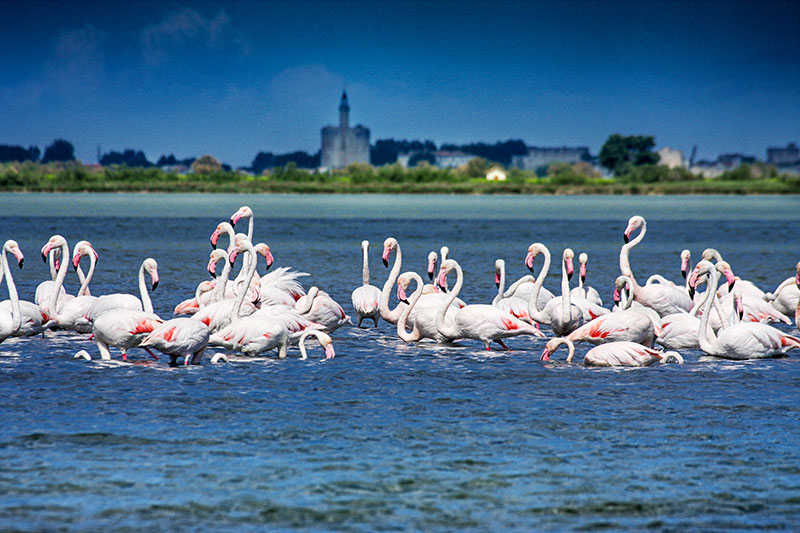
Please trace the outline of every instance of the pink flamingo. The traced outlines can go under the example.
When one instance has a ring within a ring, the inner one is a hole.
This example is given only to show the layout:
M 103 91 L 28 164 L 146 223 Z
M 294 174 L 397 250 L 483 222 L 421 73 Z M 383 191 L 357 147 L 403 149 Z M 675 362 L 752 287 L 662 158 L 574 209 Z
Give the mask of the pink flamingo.
M 624 341 L 619 341 L 599 345 L 587 351 L 584 357 L 584 364 L 588 366 L 624 366 L 635 367 L 646 366 L 656 362 L 666 363 L 673 362 L 680 364 L 684 363 L 682 356 L 677 352 L 672 351 L 664 352 L 653 349 L 634 342 Z M 549 360 L 551 355 L 563 344 L 567 344 L 569 352 L 565 362 L 571 362 L 574 355 L 574 343 L 567 338 L 555 338 L 548 341 L 540 360 Z
M 713 356 L 739 360 L 761 358 L 785 355 L 786 351 L 793 348 L 800 348 L 800 338 L 784 334 L 779 330 L 766 324 L 755 322 L 750 322 L 735 324 L 721 330 L 718 336 L 708 329 L 708 321 L 713 301 L 709 298 L 705 302 L 702 315 L 698 329 L 698 338 L 701 349 L 706 353 Z M 698 277 L 703 274 L 710 276 L 708 291 L 716 292 L 719 280 L 719 274 L 716 267 L 710 262 L 703 260 L 695 267 L 690 280 L 690 286 L 696 286 Z
M 584 321 L 584 314 L 578 307 L 571 302 L 569 286 L 569 279 L 572 275 L 573 271 L 572 259 L 574 255 L 570 248 L 565 249 L 562 255 L 562 296 L 554 298 L 548 302 L 544 309 L 540 311 L 538 307 L 539 293 L 544 280 L 549 270 L 551 258 L 550 253 L 546 246 L 540 243 L 534 243 L 529 246 L 525 262 L 529 269 L 533 273 L 533 260 L 540 253 L 544 255 L 544 262 L 541 273 L 536 280 L 533 291 L 529 297 L 528 310 L 529 316 L 537 322 L 550 325 L 556 335 L 565 335 L 581 326 Z
M 619 260 L 621 274 L 628 276 L 631 280 L 633 293 L 635 301 L 652 308 L 662 317 L 672 313 L 691 310 L 693 303 L 690 297 L 680 289 L 663 284 L 654 284 L 642 286 L 638 285 L 630 266 L 629 257 L 630 250 L 642 241 L 646 233 L 646 220 L 640 216 L 634 216 L 630 218 L 624 234 L 625 243 L 621 249 Z M 630 236 L 637 228 L 641 228 L 639 234 L 631 241 Z
M 414 272 L 405 272 L 397 279 L 397 297 L 399 301 L 408 304 L 397 323 L 396 328 L 398 336 L 406 342 L 414 342 L 424 339 L 431 339 L 439 343 L 445 343 L 453 340 L 439 332 L 436 322 L 439 306 L 426 305 L 417 310 L 416 306 L 422 295 L 425 286 L 421 277 Z M 450 305 L 446 312 L 445 320 L 448 325 L 452 325 L 454 315 L 458 308 Z M 406 292 L 412 280 L 416 283 L 416 289 L 409 299 Z M 411 333 L 407 332 L 407 326 L 411 313 L 416 311 Z
M 765 293 L 763 299 L 770 304 L 777 310 L 785 315 L 790 315 L 795 313 L 797 306 L 800 301 L 800 288 L 798 288 L 800 277 L 800 261 L 796 265 L 796 275 L 792 277 L 787 278 L 777 286 L 774 292 Z
M 587 272 L 588 254 L 583 251 L 579 256 L 579 262 L 580 266 L 579 275 L 579 283 L 578 287 L 573 288 L 570 293 L 573 298 L 583 298 L 597 305 L 602 307 L 602 300 L 597 290 L 585 284 L 586 276 Z
M 368 255 L 369 241 L 363 240 L 361 244 L 362 254 L 362 285 L 353 290 L 351 297 L 357 320 L 357 327 L 361 328 L 361 323 L 366 317 L 373 321 L 375 327 L 377 327 L 380 314 L 379 307 L 379 303 L 381 292 L 376 286 L 370 285 L 370 281 Z
M 495 264 L 495 283 L 498 289 L 498 292 L 491 304 L 510 313 L 519 319 L 535 325 L 535 323 L 528 313 L 528 301 L 524 298 L 513 295 L 506 297 L 504 293 L 506 280 L 505 261 L 502 259 L 496 259 Z
M 58 328 L 72 330 L 84 333 L 92 333 L 92 322 L 88 317 L 88 313 L 98 298 L 85 293 L 83 287 L 89 284 L 93 276 L 97 260 L 97 253 L 88 241 L 81 241 L 76 245 L 72 259 L 73 267 L 77 267 L 84 256 L 89 258 L 90 265 L 88 273 L 85 278 L 78 296 L 69 299 L 62 303 L 61 291 L 56 289 L 62 287 L 67 271 L 67 263 L 62 263 L 59 267 L 56 280 L 56 288 L 50 295 L 49 301 L 44 304 L 40 305 L 41 310 L 48 315 Z M 66 241 L 61 236 L 53 236 L 43 249 L 54 246 L 62 249 L 62 256 L 66 249 Z
M 318 324 L 324 325 L 324 330 L 330 333 L 342 326 L 352 323 L 351 319 L 346 314 L 340 305 L 326 292 L 321 290 L 317 287 L 311 287 L 306 295 L 300 298 L 296 303 L 294 309 L 309 320 Z
M 36 335 L 51 325 L 48 321 L 47 314 L 41 311 L 40 307 L 32 302 L 19 299 L 17 291 L 6 255 L 11 252 L 17 260 L 20 269 L 24 264 L 24 257 L 17 242 L 13 240 L 7 240 L 3 247 L 2 260 L 5 279 L 8 286 L 10 299 L 0 303 L 0 308 L 4 308 L 11 313 L 14 319 L 14 324 L 17 325 L 16 318 L 19 317 L 19 323 L 11 335 L 18 337 Z
M 467 338 L 480 340 L 489 351 L 490 343 L 496 341 L 507 349 L 501 339 L 522 334 L 544 337 L 543 333 L 531 325 L 496 307 L 485 304 L 477 304 L 467 305 L 457 310 L 453 318 L 452 324 L 447 323 L 445 319 L 446 313 L 460 291 L 463 284 L 463 273 L 459 264 L 454 259 L 447 259 L 442 265 L 437 282 L 442 286 L 444 278 L 449 271 L 456 270 L 457 280 L 447 299 L 442 303 L 436 316 L 436 325 L 440 334 L 446 338 L 453 339 Z
M 209 339 L 209 330 L 204 324 L 189 317 L 179 317 L 165 321 L 157 326 L 141 341 L 140 346 L 146 349 L 152 347 L 170 356 L 170 365 L 175 366 L 179 357 L 184 357 L 184 365 L 193 364 L 198 364 L 207 346 Z

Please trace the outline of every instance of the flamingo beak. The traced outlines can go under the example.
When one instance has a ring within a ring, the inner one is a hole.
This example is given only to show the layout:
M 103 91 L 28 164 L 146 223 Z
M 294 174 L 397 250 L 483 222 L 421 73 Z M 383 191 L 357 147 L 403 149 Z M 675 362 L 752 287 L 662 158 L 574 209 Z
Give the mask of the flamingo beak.
M 382 256 L 382 261 L 384 265 L 384 266 L 388 268 L 388 260 L 391 249 L 391 248 L 386 247 L 384 250 Z
M 619 289 L 615 287 L 615 289 L 613 295 L 613 300 L 616 305 L 619 305 L 620 301 L 621 301 L 621 297 Z
M 629 235 L 628 233 L 624 233 L 623 236 L 624 242 L 625 244 L 629 243 L 630 239 L 629 240 Z
M 157 277 L 153 279 L 152 286 L 152 291 L 154 291 L 157 289 L 159 282 L 158 278 Z
M 446 270 L 442 269 L 438 275 L 436 285 L 443 291 L 445 291 L 446 277 L 447 273 Z
M 545 361 L 549 361 L 550 359 L 550 351 L 547 349 L 545 349 L 541 355 L 540 358 L 540 360 Z
M 435 262 L 433 261 L 429 261 L 428 266 L 427 272 L 429 279 L 429 280 L 433 281 L 435 269 Z
M 500 288 L 500 276 L 499 272 L 496 272 L 495 279 L 495 283 L 496 287 Z
M 22 269 L 24 264 L 24 257 L 23 257 L 18 260 L 18 265 L 20 269 Z
M 724 273 L 725 276 L 728 282 L 728 288 L 730 292 L 733 288 L 735 284 L 736 279 L 733 273 L 730 269 L 726 269 Z
M 398 284 L 397 292 L 397 296 L 398 300 L 406 304 L 409 304 L 409 302 L 406 295 L 404 287 L 402 285 Z
M 533 262 L 534 257 L 532 253 L 530 252 L 529 252 L 526 257 L 525 262 L 526 267 L 528 268 L 531 273 L 534 273 Z
M 212 234 L 210 237 L 210 242 L 213 250 L 217 248 L 217 244 L 219 239 L 220 233 L 219 229 L 216 229 Z
M 274 261 L 274 259 L 270 251 L 267 251 L 266 255 L 266 259 L 267 269 L 268 271 L 272 265 Z
M 689 298 L 693 300 L 696 291 L 696 287 L 690 283 L 689 286 Z
M 52 244 L 48 243 L 42 248 L 41 253 L 42 259 L 45 264 L 47 261 L 47 257 L 49 253 L 52 248 Z
M 585 264 L 581 264 L 580 269 L 580 277 L 581 283 L 585 283 L 586 273 L 586 266 Z
M 335 352 L 334 347 L 332 343 L 330 343 L 325 346 L 325 349 L 326 359 L 333 359 L 335 356 Z
M 571 258 L 566 259 L 567 273 L 568 280 L 571 280 L 572 277 L 574 272 L 573 263 Z
M 230 221 L 231 226 L 235 228 L 235 226 L 237 219 L 231 216 Z

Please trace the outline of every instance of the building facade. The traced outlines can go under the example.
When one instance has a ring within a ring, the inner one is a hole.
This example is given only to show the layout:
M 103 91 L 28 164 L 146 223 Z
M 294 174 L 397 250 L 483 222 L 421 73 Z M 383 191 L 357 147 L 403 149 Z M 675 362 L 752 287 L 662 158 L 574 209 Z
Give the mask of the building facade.
M 792 165 L 797 165 L 800 161 L 800 148 L 794 143 L 789 143 L 785 148 L 777 147 L 771 147 L 767 149 L 767 163 L 777 166 Z
M 664 165 L 670 168 L 679 168 L 684 166 L 683 152 L 668 147 L 664 147 L 657 151 L 659 157 L 659 164 Z
M 543 147 L 529 146 L 527 155 L 516 155 L 512 157 L 511 165 L 526 170 L 530 170 L 534 171 L 541 167 L 545 167 L 555 162 L 571 163 L 575 163 L 580 161 L 591 162 L 592 159 L 588 147 Z
M 349 127 L 349 113 L 350 109 L 346 93 L 343 92 L 339 108 L 340 121 L 338 126 L 324 126 L 321 131 L 321 159 L 320 164 L 323 169 L 337 169 L 344 168 L 353 163 L 369 163 L 370 157 L 370 133 L 369 129 L 359 124 L 354 127 Z

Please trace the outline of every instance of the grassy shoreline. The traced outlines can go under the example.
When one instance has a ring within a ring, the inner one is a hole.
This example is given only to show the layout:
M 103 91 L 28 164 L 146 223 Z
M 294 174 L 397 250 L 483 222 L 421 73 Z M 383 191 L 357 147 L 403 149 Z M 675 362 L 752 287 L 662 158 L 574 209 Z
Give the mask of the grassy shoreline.
M 312 173 L 291 168 L 279 169 L 270 174 L 256 176 L 230 171 L 182 174 L 166 172 L 156 168 L 89 167 L 74 162 L 58 165 L 46 165 L 29 163 L 0 165 L 0 192 L 106 192 L 260 193 L 345 194 L 453 194 L 476 195 L 507 194 L 540 195 L 684 195 L 707 194 L 736 195 L 764 194 L 769 195 L 800 194 L 800 176 L 774 174 L 755 177 L 747 173 L 744 179 L 735 173 L 709 180 L 689 174 L 667 174 L 665 168 L 652 167 L 665 179 L 597 178 L 569 172 L 540 177 L 512 169 L 507 181 L 495 182 L 453 171 L 432 168 L 404 169 L 398 166 L 371 168 L 357 166 L 333 173 Z

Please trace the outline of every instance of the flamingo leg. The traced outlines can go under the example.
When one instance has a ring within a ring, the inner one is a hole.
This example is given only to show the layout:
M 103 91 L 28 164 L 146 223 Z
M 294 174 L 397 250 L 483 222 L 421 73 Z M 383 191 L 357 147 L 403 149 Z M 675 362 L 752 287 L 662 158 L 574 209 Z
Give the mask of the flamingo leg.
M 498 339 L 494 342 L 497 342 L 503 349 L 504 350 L 509 350 L 508 346 L 500 339 Z M 489 349 L 488 346 L 487 349 Z
M 149 348 L 146 347 L 142 347 L 156 360 L 160 360 L 160 358 L 152 352 Z

